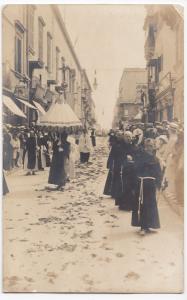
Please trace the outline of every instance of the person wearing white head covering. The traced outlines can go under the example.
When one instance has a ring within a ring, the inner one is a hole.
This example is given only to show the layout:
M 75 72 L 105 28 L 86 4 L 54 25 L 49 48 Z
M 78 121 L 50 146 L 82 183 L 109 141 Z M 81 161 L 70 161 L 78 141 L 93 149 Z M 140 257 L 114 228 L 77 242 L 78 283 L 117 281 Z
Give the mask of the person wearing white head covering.
M 155 143 L 156 141 L 156 155 L 159 160 L 161 167 L 163 173 L 166 167 L 166 162 L 167 158 L 166 155 L 166 151 L 168 140 L 167 136 L 165 135 L 161 135 L 157 137 Z
M 71 135 L 69 135 L 67 140 L 70 144 L 70 147 L 69 162 L 67 171 L 68 177 L 70 180 L 74 180 L 76 176 L 75 167 L 75 163 L 78 159 L 78 145 L 76 143 L 75 137 L 74 137 Z
M 172 123 L 169 123 L 169 140 L 166 146 L 166 150 L 164 154 L 164 155 L 166 159 L 166 168 L 164 177 L 163 182 L 166 185 L 162 187 L 164 188 L 166 186 L 168 190 L 171 193 L 175 193 L 175 171 L 176 167 L 175 164 L 175 160 L 176 150 L 177 152 L 176 146 L 178 139 L 178 133 L 179 125 L 174 122 L 170 122 Z
M 130 138 L 131 140 L 133 136 L 132 132 L 127 130 L 127 131 L 124 132 L 124 136 L 126 136 Z
M 136 138 L 137 138 L 137 140 L 136 145 L 140 145 L 142 143 L 143 139 L 143 130 L 139 128 L 137 128 L 133 130 L 133 137 Z

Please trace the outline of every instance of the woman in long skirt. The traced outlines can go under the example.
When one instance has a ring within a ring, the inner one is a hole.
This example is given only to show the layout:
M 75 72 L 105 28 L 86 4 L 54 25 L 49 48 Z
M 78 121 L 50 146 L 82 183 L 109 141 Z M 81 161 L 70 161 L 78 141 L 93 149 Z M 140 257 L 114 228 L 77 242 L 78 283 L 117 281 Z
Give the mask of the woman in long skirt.
M 30 134 L 30 138 L 29 136 L 26 142 L 26 150 L 24 158 L 24 169 L 28 171 L 26 175 L 35 175 L 35 172 L 38 168 L 37 150 L 37 144 L 36 137 L 34 131 L 31 131 Z
M 48 183 L 51 184 L 57 185 L 57 189 L 63 191 L 63 187 L 64 187 L 67 181 L 67 160 L 69 160 L 70 147 L 70 143 L 68 142 L 67 141 L 67 132 L 66 134 L 65 132 L 61 134 L 60 138 L 55 141 L 54 140 L 53 149 L 53 155 L 51 164 L 50 169 Z

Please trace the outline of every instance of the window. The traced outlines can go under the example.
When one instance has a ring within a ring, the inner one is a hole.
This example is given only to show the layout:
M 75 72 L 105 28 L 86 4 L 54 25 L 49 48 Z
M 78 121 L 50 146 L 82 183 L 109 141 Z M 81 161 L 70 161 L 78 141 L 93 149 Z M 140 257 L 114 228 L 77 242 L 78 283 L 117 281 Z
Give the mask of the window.
M 59 79 L 59 65 L 60 51 L 58 47 L 56 47 L 56 80 L 58 83 Z
M 173 105 L 171 105 L 167 107 L 167 118 L 169 122 L 172 121 L 173 117 Z
M 158 58 L 158 72 L 161 72 L 163 69 L 163 54 L 159 57 Z
M 48 31 L 47 36 L 47 64 L 48 72 L 50 72 L 51 74 L 52 70 L 52 37 L 50 33 Z
M 38 31 L 39 33 L 38 38 L 39 36 L 38 43 L 38 55 L 39 61 L 41 61 L 42 63 L 43 59 L 43 36 L 44 28 L 45 24 L 42 18 L 40 17 L 39 16 L 38 23 Z
M 32 53 L 34 50 L 34 13 L 35 9 L 34 5 L 28 5 L 28 11 L 27 15 L 28 21 L 28 37 L 29 51 L 30 49 Z
M 64 72 L 65 61 L 64 57 L 61 57 L 61 61 L 62 75 L 62 81 L 65 81 L 65 70 Z
M 16 39 L 15 44 L 16 42 L 15 49 L 16 47 L 15 56 L 16 56 L 15 59 L 15 70 L 20 73 L 22 72 L 22 37 L 20 37 L 17 33 L 16 35 Z
M 160 113 L 160 122 L 164 121 L 163 120 L 163 110 L 161 110 Z
M 71 92 L 74 93 L 75 91 L 75 85 L 76 73 L 75 69 L 72 69 L 71 72 Z
M 128 115 L 128 110 L 126 108 L 124 111 L 124 116 L 127 117 Z
M 65 80 L 67 84 L 67 89 L 69 92 L 71 88 L 70 85 L 71 85 L 70 82 L 71 78 L 70 77 L 70 71 L 69 67 L 67 67 L 66 72 L 66 77 L 65 75 L 66 79 L 67 80 Z
M 15 71 L 22 73 L 23 71 L 23 46 L 24 28 L 19 21 L 16 21 L 16 25 L 15 40 Z

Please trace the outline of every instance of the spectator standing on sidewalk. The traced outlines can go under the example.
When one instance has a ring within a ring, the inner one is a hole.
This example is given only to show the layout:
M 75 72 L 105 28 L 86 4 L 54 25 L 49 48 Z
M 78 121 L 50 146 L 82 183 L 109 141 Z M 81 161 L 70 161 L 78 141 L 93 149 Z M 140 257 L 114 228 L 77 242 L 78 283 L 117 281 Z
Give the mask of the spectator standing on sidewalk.
M 91 135 L 90 138 L 91 136 L 92 146 L 95 147 L 96 145 L 96 139 L 95 130 L 93 127 L 91 131 Z
M 30 133 L 28 138 L 26 142 L 26 151 L 24 161 L 24 168 L 28 171 L 26 175 L 35 175 L 35 171 L 38 169 L 37 152 L 37 143 L 35 134 L 33 130 Z
M 80 159 L 80 162 L 83 163 L 88 163 L 90 155 L 91 148 L 91 144 L 90 137 L 88 134 L 87 129 L 83 129 L 83 132 L 80 137 L 79 142 Z
M 5 126 L 3 129 L 3 166 L 4 170 L 11 170 L 12 168 L 13 157 L 13 153 L 12 140 L 12 136 L 11 134 Z
M 18 165 L 18 161 L 20 153 L 20 141 L 16 132 L 15 134 L 14 132 L 13 137 L 11 143 L 12 144 L 13 152 L 13 167 L 19 167 Z
M 25 152 L 26 148 L 26 136 L 24 132 L 25 131 L 22 131 L 19 136 L 20 144 L 20 152 L 18 161 L 18 165 L 23 167 L 24 159 Z

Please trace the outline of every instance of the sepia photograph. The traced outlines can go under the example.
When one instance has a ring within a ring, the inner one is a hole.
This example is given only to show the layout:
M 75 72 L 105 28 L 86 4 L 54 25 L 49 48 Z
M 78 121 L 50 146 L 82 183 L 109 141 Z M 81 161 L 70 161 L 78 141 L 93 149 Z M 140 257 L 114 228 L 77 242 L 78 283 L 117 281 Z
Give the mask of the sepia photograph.
M 158 3 L 119 4 L 53 4 L 31 3 L 13 4 L 1 5 L 2 83 L 2 218 L 2 293 L 63 293 L 116 294 L 184 294 L 184 6 L 171 1 L 167 4 Z

